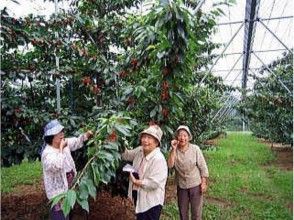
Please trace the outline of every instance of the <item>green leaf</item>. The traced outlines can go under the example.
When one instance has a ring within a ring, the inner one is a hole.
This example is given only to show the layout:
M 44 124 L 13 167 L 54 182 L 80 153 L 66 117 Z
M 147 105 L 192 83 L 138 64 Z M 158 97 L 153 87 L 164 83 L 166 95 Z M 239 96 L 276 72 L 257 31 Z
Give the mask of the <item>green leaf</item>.
M 100 175 L 98 169 L 96 169 L 94 164 L 91 164 L 92 171 L 93 175 L 94 179 L 93 177 L 95 185 L 98 186 L 100 181 Z
M 62 210 L 64 214 L 64 216 L 68 216 L 69 213 L 71 208 L 70 202 L 68 197 L 66 196 L 62 204 Z
M 67 194 L 67 198 L 69 202 L 70 207 L 73 208 L 74 205 L 76 201 L 76 192 L 73 190 L 68 190 Z
M 105 145 L 103 145 L 103 148 L 112 150 L 116 150 L 117 152 L 118 148 L 118 144 L 117 144 L 113 142 L 110 142 Z
M 126 126 L 122 126 L 117 124 L 114 126 L 116 130 L 123 134 L 125 136 L 130 136 L 130 133 L 127 127 Z
M 156 114 L 157 110 L 157 106 L 153 107 L 155 108 L 150 112 L 150 118 L 153 118 Z
M 79 187 L 79 198 L 82 199 L 88 199 L 89 193 L 88 194 L 88 189 L 85 181 L 82 181 Z
M 91 179 L 87 179 L 87 185 L 88 191 L 90 195 L 93 199 L 96 199 L 96 187 L 94 185 L 93 181 Z
M 89 205 L 88 200 L 77 200 L 78 204 L 85 210 L 89 213 Z
M 101 159 L 107 159 L 108 161 L 112 161 L 113 159 L 113 158 L 112 154 L 108 153 L 109 152 L 103 151 L 101 149 L 100 154 L 100 156 L 98 156 L 100 160 Z
M 51 208 L 53 208 L 53 206 L 57 204 L 61 199 L 65 197 L 66 193 L 61 193 L 63 194 L 60 194 L 56 196 L 49 201 L 53 202 L 51 204 Z

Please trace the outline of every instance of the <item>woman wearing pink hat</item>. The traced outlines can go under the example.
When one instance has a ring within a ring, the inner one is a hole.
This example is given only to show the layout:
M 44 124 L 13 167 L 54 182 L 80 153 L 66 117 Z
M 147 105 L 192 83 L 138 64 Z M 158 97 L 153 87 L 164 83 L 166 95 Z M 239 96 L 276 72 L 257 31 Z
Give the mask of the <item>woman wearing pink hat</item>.
M 200 220 L 202 215 L 203 194 L 207 189 L 207 179 L 209 175 L 207 165 L 204 157 L 200 149 L 197 145 L 191 144 L 192 136 L 190 131 L 187 126 L 182 125 L 177 128 L 176 133 L 176 139 L 171 141 L 172 149 L 169 155 L 168 160 L 168 167 L 170 168 L 175 167 L 175 178 L 177 186 L 177 192 L 179 211 L 181 220 L 189 220 L 189 207 L 191 204 L 191 216 L 192 220 Z
M 43 175 L 46 194 L 48 199 L 51 199 L 56 196 L 67 191 L 70 187 L 76 172 L 75 164 L 71 155 L 71 151 L 77 150 L 82 147 L 84 142 L 90 138 L 93 134 L 92 131 L 88 131 L 77 138 L 64 138 L 64 127 L 56 120 L 52 120 L 45 126 L 44 131 L 44 137 L 45 144 L 42 150 L 41 155 L 41 160 L 43 168 Z M 59 203 L 50 210 L 50 219 L 55 220 L 69 219 L 69 216 L 64 216 Z
M 163 203 L 164 203 L 165 189 L 168 171 L 167 164 L 164 156 L 161 152 L 159 147 L 162 135 L 162 131 L 159 126 L 153 125 L 144 130 L 140 134 L 140 146 L 132 150 L 126 150 L 122 155 L 122 159 L 132 162 L 134 167 L 138 174 L 136 179 L 131 172 L 130 176 L 128 196 L 134 203 L 137 220 L 159 220 Z

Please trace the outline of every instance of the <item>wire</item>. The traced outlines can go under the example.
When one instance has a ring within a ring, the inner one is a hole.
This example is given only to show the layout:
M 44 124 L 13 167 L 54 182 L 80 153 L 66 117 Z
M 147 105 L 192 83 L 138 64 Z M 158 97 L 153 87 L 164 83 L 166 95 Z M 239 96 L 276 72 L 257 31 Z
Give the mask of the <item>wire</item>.
M 288 4 L 288 0 L 287 0 L 282 11 L 281 16 L 284 15 L 284 12 Z M 278 23 L 275 29 L 274 33 L 277 33 L 277 30 L 280 24 L 280 20 L 279 18 Z M 271 45 L 274 38 L 274 36 L 272 36 L 271 40 L 269 45 Z
M 260 51 L 262 48 L 262 46 L 264 42 L 265 37 L 267 30 L 268 29 L 265 29 L 263 35 L 262 42 L 261 40 Z M 272 5 L 269 17 L 269 19 L 273 16 L 272 15 L 273 10 L 276 0 L 274 0 Z M 268 25 L 270 20 L 268 20 L 267 21 L 267 25 Z

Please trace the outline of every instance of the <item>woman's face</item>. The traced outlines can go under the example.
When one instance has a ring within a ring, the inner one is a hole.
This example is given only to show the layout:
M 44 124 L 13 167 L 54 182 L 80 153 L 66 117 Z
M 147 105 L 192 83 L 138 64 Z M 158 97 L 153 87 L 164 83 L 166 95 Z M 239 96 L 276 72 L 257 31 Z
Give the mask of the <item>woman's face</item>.
M 179 142 L 179 146 L 182 147 L 186 146 L 189 142 L 189 134 L 184 130 L 182 129 L 178 131 L 177 139 Z
M 157 139 L 156 139 L 152 136 L 148 134 L 142 134 L 141 137 L 141 145 L 143 148 L 144 153 L 149 153 L 153 150 L 158 146 L 158 142 Z
M 54 135 L 52 143 L 54 143 L 59 146 L 62 139 L 64 139 L 64 130 L 62 130 L 62 131 L 55 135 Z

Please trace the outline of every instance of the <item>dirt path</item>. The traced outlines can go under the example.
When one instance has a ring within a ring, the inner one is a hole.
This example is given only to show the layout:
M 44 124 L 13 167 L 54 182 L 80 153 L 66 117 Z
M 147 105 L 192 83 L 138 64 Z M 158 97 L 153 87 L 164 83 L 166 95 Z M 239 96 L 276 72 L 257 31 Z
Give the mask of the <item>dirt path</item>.
M 265 144 L 273 151 L 277 158 L 273 163 L 278 167 L 283 170 L 293 170 L 293 150 L 290 145 L 283 145 L 279 143 L 273 143 L 263 139 L 259 139 L 259 141 Z

